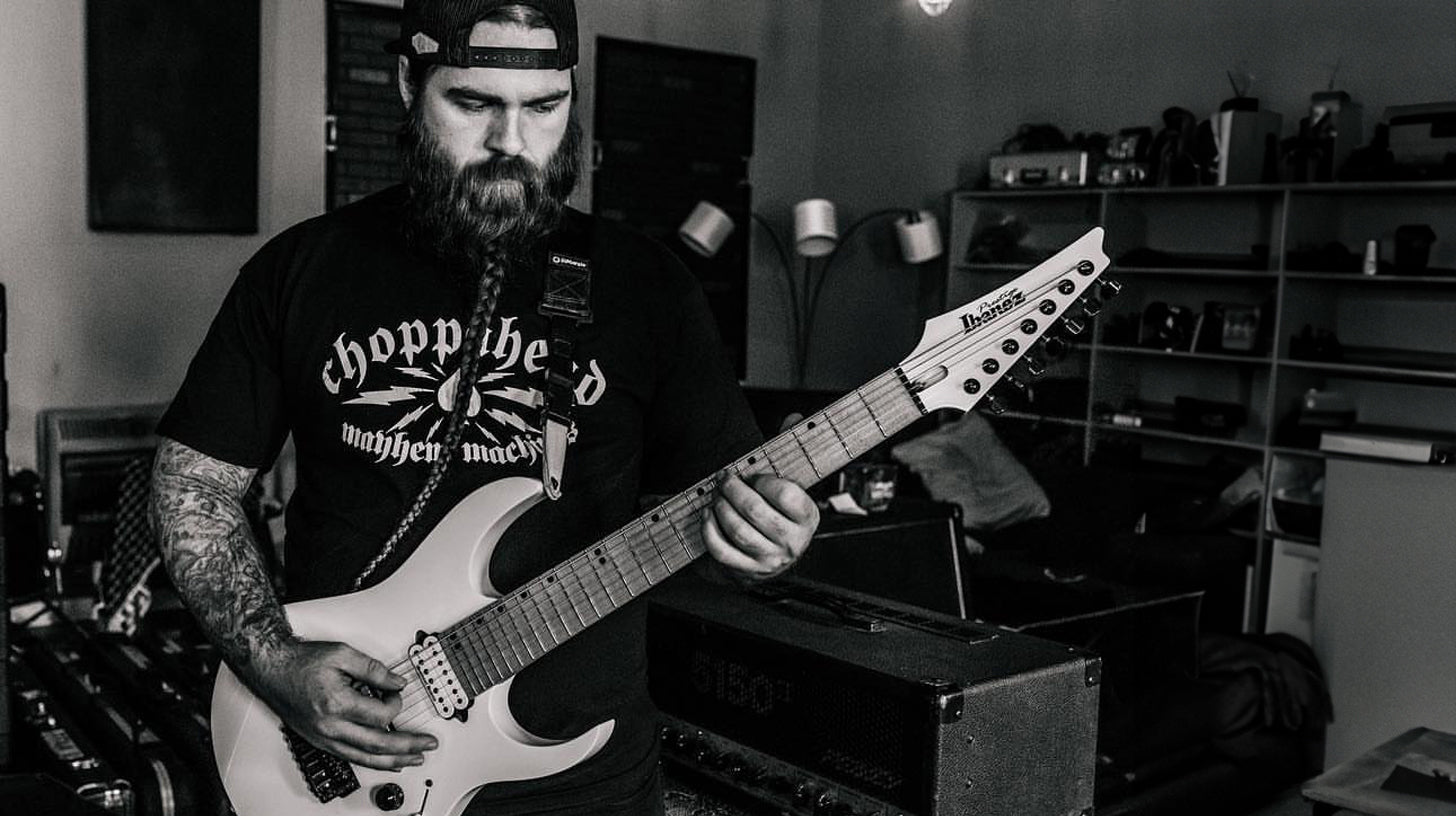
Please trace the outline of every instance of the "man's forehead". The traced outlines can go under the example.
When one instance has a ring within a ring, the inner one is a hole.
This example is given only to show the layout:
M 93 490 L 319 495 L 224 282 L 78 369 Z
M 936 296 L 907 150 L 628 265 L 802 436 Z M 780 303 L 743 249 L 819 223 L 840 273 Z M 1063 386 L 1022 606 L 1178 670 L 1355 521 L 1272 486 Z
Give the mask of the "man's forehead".
M 480 21 L 472 29 L 468 45 L 472 47 L 517 48 L 554 50 L 558 44 L 555 32 L 548 28 L 532 28 L 512 23 Z

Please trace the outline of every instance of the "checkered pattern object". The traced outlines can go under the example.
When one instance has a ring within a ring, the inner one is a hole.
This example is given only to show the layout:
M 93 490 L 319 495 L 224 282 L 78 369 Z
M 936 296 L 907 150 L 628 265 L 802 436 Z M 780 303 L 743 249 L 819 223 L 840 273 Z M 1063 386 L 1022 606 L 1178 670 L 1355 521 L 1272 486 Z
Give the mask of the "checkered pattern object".
M 152 571 L 160 562 L 160 552 L 154 539 L 147 513 L 153 453 L 135 456 L 125 465 L 118 492 L 113 533 L 103 558 L 99 590 L 101 605 L 98 612 L 98 620 L 104 629 L 113 630 L 112 618 L 117 615 L 135 590 L 144 585 Z

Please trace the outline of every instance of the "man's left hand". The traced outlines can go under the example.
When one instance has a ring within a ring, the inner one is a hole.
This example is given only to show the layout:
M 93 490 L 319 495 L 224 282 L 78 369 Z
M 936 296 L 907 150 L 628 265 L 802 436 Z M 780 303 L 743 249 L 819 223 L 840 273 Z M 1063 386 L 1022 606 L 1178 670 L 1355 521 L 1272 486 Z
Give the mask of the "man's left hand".
M 703 533 L 708 553 L 731 573 L 748 580 L 759 580 L 777 575 L 788 569 L 806 550 L 819 522 L 819 508 L 804 489 L 789 480 L 769 475 L 757 475 L 747 482 L 735 475 L 727 475 L 720 483 L 717 497 L 704 517 Z

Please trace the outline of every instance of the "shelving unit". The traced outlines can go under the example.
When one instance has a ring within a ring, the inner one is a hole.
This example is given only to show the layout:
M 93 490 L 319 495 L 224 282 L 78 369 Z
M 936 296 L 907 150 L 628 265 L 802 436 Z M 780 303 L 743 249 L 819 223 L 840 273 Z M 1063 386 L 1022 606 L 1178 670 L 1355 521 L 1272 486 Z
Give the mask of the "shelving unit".
M 1000 422 L 1025 423 L 1078 437 L 1083 465 L 1131 450 L 1149 464 L 1198 466 L 1213 457 L 1258 469 L 1265 489 L 1252 538 L 1247 629 L 1308 633 L 1308 620 L 1288 621 L 1291 610 L 1308 610 L 1312 604 L 1290 600 L 1290 581 L 1307 593 L 1320 537 L 1281 528 L 1271 501 L 1279 488 L 1309 488 L 1321 480 L 1329 455 L 1318 450 L 1318 431 L 1297 426 L 1300 399 L 1311 389 L 1340 392 L 1356 402 L 1359 422 L 1456 433 L 1456 220 L 1456 182 L 1008 191 L 952 192 L 947 304 L 963 303 L 1013 278 L 1097 224 L 1106 227 L 1111 276 L 1125 286 L 1070 355 L 1052 364 L 1030 400 L 1010 400 Z M 1393 268 L 1395 228 L 1405 224 L 1429 224 L 1437 234 L 1424 271 L 1407 274 Z M 1244 421 L 1223 429 L 1177 421 L 1166 408 L 1181 398 L 1244 407 Z M 1342 354 L 1337 358 L 1306 354 L 1293 341 L 1306 329 L 1333 333 Z M 1361 255 L 1371 239 L 1380 242 L 1381 269 L 1374 275 L 1361 274 Z M 1161 324 L 1143 319 L 1158 304 L 1174 308 Z M 1225 336 L 1219 309 L 1241 316 Z

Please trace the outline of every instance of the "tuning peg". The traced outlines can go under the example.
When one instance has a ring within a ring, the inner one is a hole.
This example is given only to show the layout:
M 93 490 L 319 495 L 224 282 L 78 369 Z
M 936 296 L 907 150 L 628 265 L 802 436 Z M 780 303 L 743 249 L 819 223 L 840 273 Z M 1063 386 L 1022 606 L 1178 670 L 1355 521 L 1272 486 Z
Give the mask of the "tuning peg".
M 1042 341 L 1041 346 L 1043 353 L 1050 359 L 1060 359 L 1064 357 L 1070 349 L 1070 344 L 1063 338 L 1056 336 L 1048 336 Z
M 1111 299 L 1116 297 L 1123 289 L 1123 284 L 1119 281 L 1108 279 L 1100 281 L 1100 290 L 1101 296 L 1105 299 Z
M 1028 384 L 1017 376 L 1009 374 L 1004 379 L 1004 381 L 1020 392 L 1025 393 L 1028 387 Z
M 1034 357 L 1027 357 L 1024 362 L 1026 371 L 1031 377 L 1036 378 L 1043 376 L 1046 372 L 1046 366 L 1044 362 Z
M 1094 317 L 1101 312 L 1103 305 L 1100 299 L 1094 297 L 1085 299 L 1082 305 L 1083 312 L 1090 317 Z
M 982 404 L 986 412 L 995 415 L 1003 414 L 1007 410 L 1005 406 L 1000 403 L 994 395 L 989 395 L 984 399 Z
M 1069 334 L 1074 336 L 1082 334 L 1086 329 L 1086 323 L 1078 318 L 1070 316 L 1062 319 L 1062 328 Z

